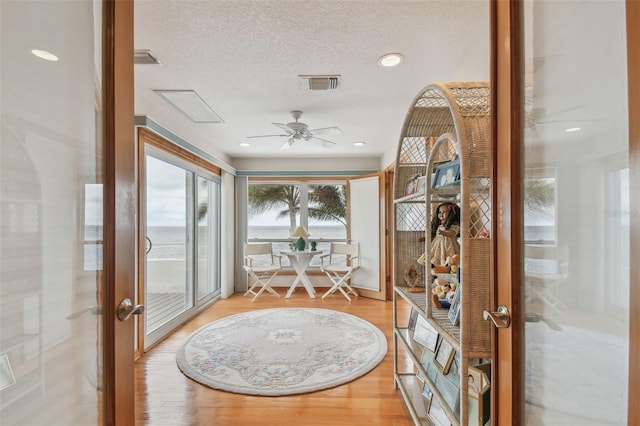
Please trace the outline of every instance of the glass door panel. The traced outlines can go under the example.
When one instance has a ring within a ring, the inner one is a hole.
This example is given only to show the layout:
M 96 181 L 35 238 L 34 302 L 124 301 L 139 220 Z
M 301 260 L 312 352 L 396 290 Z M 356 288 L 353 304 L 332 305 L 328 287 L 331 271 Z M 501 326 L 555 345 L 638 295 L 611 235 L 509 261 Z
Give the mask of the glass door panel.
M 194 306 L 191 287 L 192 263 L 190 206 L 192 173 L 174 165 L 147 154 L 146 159 L 146 226 L 147 248 L 145 269 L 146 297 L 146 332 L 147 336 Z
M 198 261 L 196 266 L 197 286 L 197 292 L 199 301 L 212 294 L 220 288 L 219 271 L 220 269 L 217 260 L 219 257 L 220 243 L 218 222 L 218 209 L 219 201 L 218 184 L 201 176 L 197 176 L 197 257 Z
M 0 10 L 0 220 L 0 425 L 101 425 L 103 377 L 102 295 L 103 291 L 103 155 L 106 150 L 100 135 L 103 121 L 101 101 L 105 96 L 102 74 L 102 5 L 100 1 L 46 2 L 0 1 Z
M 625 15 L 625 2 L 573 2 L 527 1 L 524 5 L 525 84 L 524 175 L 525 246 L 524 251 L 525 290 L 525 395 L 526 425 L 569 424 L 592 425 L 627 425 L 629 322 L 629 213 L 628 132 Z

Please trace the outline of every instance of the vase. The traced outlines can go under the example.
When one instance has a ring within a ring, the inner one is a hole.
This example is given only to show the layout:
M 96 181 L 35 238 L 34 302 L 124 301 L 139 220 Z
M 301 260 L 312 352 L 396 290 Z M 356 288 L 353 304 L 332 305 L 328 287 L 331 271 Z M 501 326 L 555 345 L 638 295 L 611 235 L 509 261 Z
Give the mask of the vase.
M 304 239 L 305 238 L 299 237 L 295 244 L 295 247 L 297 251 L 303 251 L 305 248 L 306 243 Z

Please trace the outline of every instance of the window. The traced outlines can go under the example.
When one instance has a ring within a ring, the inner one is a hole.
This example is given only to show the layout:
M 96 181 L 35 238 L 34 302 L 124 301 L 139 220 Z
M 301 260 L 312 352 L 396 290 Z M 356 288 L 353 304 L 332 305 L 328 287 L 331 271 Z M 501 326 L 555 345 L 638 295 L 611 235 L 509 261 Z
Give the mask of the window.
M 557 239 L 556 220 L 556 193 L 557 185 L 555 177 L 548 177 L 541 173 L 531 173 L 531 171 L 527 171 L 528 176 L 524 180 L 525 213 L 524 218 L 524 235 L 525 243 L 543 245 L 554 245 Z
M 289 236 L 299 226 L 304 226 L 309 232 L 308 240 L 317 242 L 317 250 L 328 250 L 330 242 L 343 241 L 347 240 L 346 193 L 346 182 L 337 180 L 279 181 L 256 181 L 249 181 L 248 194 L 248 228 L 247 237 L 249 242 L 270 241 L 274 243 L 274 251 L 278 252 L 289 248 L 289 244 L 295 239 Z M 318 267 L 320 263 L 319 258 L 314 258 L 311 267 Z M 288 266 L 288 261 L 285 257 L 283 264 Z

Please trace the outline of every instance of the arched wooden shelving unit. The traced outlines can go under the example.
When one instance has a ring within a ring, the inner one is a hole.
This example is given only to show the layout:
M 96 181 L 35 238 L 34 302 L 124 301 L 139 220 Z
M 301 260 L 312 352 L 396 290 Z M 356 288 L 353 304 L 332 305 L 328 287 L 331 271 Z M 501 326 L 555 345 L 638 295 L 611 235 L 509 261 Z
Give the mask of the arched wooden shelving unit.
M 395 382 L 400 389 L 416 424 L 445 423 L 456 425 L 477 424 L 477 406 L 470 410 L 469 399 L 468 373 L 479 365 L 486 369 L 490 365 L 491 347 L 491 324 L 483 319 L 483 311 L 491 309 L 491 226 L 490 165 L 491 157 L 489 87 L 487 82 L 432 83 L 417 96 L 407 114 L 398 147 L 395 171 L 394 198 L 394 328 Z M 421 255 L 429 252 L 430 240 L 429 224 L 437 206 L 444 201 L 454 201 L 461 209 L 460 238 L 460 274 L 437 274 L 449 281 L 459 283 L 460 299 L 459 323 L 455 324 L 449 319 L 448 311 L 433 308 L 431 302 L 431 286 L 434 276 L 427 256 L 426 268 L 416 263 Z M 438 349 L 432 355 L 414 340 L 415 324 L 398 324 L 397 303 L 408 303 L 416 317 L 427 322 L 438 334 L 438 346 L 444 341 L 454 348 L 456 355 L 451 369 L 445 374 L 441 370 L 431 368 Z M 437 166 L 455 160 L 460 163 L 460 179 L 456 183 L 437 188 L 431 186 L 431 177 Z M 405 282 L 405 271 L 411 266 L 422 268 L 424 292 L 418 293 L 410 292 Z M 398 354 L 401 344 L 413 360 L 415 371 L 399 372 Z M 425 182 L 418 188 L 408 188 L 407 182 L 419 175 L 425 176 Z M 432 396 L 423 395 L 424 385 L 431 389 Z M 455 394 L 451 389 L 450 384 L 455 386 Z

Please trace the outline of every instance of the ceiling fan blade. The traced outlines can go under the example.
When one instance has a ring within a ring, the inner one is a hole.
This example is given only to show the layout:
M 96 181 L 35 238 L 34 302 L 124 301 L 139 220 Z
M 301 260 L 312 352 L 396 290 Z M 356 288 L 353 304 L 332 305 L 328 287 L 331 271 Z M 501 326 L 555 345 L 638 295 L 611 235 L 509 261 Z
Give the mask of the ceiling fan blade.
M 280 128 L 286 132 L 287 132 L 287 135 L 289 135 L 293 134 L 293 130 L 286 125 L 287 124 L 279 123 L 271 123 L 274 125 Z
M 309 141 L 320 145 L 326 148 L 330 148 L 337 144 L 336 143 L 322 138 L 316 137 L 315 136 L 307 140 L 309 140 Z
M 338 134 L 342 133 L 341 129 L 337 127 L 327 127 L 325 128 L 312 129 L 308 130 L 308 132 L 314 135 L 333 134 Z
M 282 149 L 289 149 L 294 142 L 294 140 L 293 138 L 289 138 L 288 140 L 284 142 L 284 144 L 279 148 Z
M 288 134 L 274 134 L 272 135 L 261 135 L 247 136 L 247 138 L 254 138 L 271 137 L 282 137 L 291 136 Z

